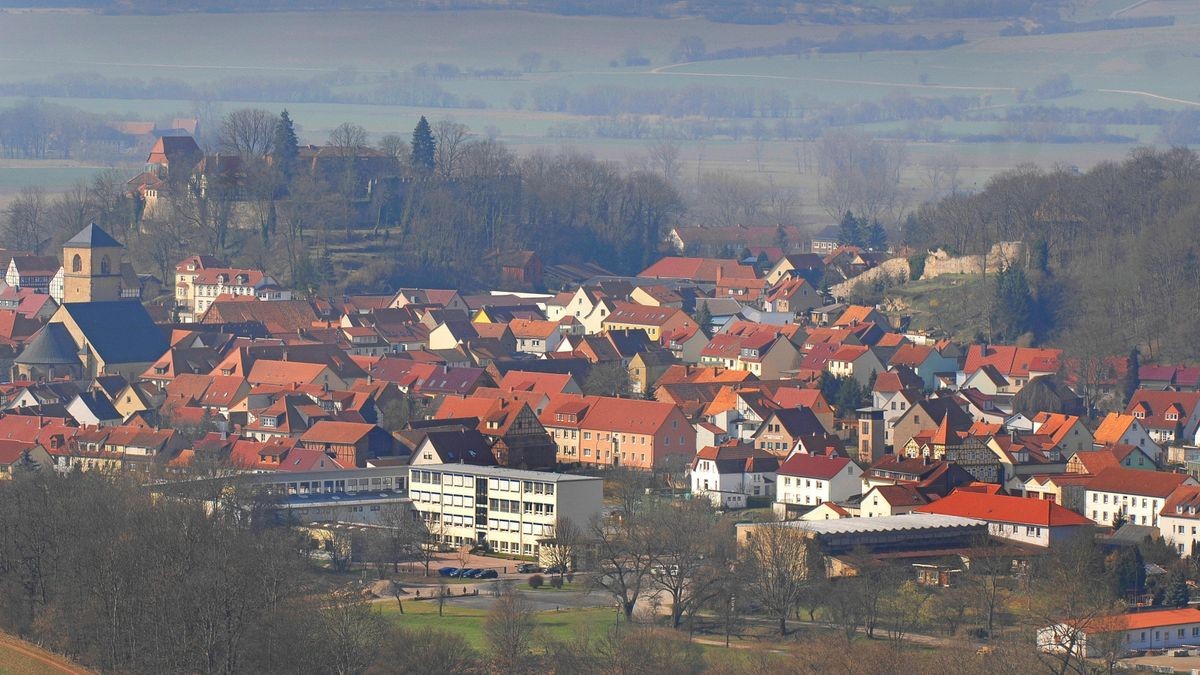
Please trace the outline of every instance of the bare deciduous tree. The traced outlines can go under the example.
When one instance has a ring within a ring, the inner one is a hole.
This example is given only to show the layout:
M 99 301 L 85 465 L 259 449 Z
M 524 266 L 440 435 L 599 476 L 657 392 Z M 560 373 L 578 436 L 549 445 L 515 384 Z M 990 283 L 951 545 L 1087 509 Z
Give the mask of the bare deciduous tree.
M 595 551 L 598 566 L 591 575 L 592 587 L 611 596 L 627 619 L 631 619 L 638 600 L 649 583 L 653 560 L 643 525 L 640 511 L 634 511 L 608 518 L 597 516 L 589 523 L 588 534 Z
M 749 571 L 748 589 L 769 615 L 778 621 L 780 636 L 787 634 L 787 619 L 799 601 L 810 578 L 816 576 L 814 557 L 810 548 L 816 545 L 805 533 L 801 527 L 772 521 L 751 529 L 743 552 Z
M 382 618 L 369 601 L 345 591 L 336 591 L 329 596 L 319 614 L 320 624 L 326 637 L 325 648 L 330 670 L 340 675 L 352 675 L 366 672 L 374 661 L 385 631 Z
M 674 183 L 679 177 L 682 159 L 680 146 L 677 140 L 665 137 L 656 140 L 648 147 L 648 155 L 651 167 L 670 182 Z
M 561 580 L 569 570 L 575 572 L 579 561 L 580 548 L 584 541 L 584 532 L 571 519 L 564 516 L 556 518 L 553 539 L 542 544 L 541 549 L 541 554 L 550 567 L 559 569 L 557 575 Z
M 219 144 L 222 151 L 248 158 L 253 157 L 263 157 L 271 152 L 275 128 L 278 117 L 269 111 L 257 108 L 243 108 L 228 113 L 223 119 L 219 136 Z
M 329 132 L 329 145 L 337 150 L 344 156 L 351 156 L 367 146 L 367 133 L 364 127 L 348 122 L 343 122 Z
M 671 626 L 679 629 L 685 614 L 691 615 L 697 608 L 718 593 L 735 556 L 734 533 L 721 521 L 708 500 L 691 500 L 679 503 L 656 503 L 653 508 L 646 510 L 647 534 L 656 544 L 652 550 L 652 585 L 666 594 L 671 602 Z
M 905 164 L 905 151 L 902 145 L 881 142 L 859 134 L 838 131 L 824 134 L 817 145 L 818 165 L 821 176 L 819 200 L 831 218 L 838 219 L 849 210 L 870 222 L 894 214 L 901 203 L 900 176 Z
M 489 647 L 489 653 L 499 673 L 520 673 L 525 672 L 530 661 L 536 628 L 532 604 L 518 591 L 510 589 L 501 594 L 494 602 L 484 622 L 483 631 Z
M 5 248 L 30 251 L 35 255 L 41 255 L 42 244 L 46 237 L 45 229 L 48 216 L 48 205 L 44 190 L 39 187 L 24 187 L 6 209 L 3 235 Z
M 436 170 L 440 176 L 447 178 L 459 175 L 459 164 L 469 137 L 470 131 L 466 125 L 456 122 L 452 119 L 442 119 L 435 124 L 433 130 L 436 141 L 434 157 Z

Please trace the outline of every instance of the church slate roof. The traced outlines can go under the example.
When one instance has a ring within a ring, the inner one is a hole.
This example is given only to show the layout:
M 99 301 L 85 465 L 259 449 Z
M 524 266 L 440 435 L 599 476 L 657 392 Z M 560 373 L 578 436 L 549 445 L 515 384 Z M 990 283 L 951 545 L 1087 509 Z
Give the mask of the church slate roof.
M 168 351 L 169 344 L 162 330 L 154 322 L 141 303 L 134 301 L 113 301 L 85 303 L 65 303 L 62 307 L 79 327 L 92 349 L 106 364 L 154 362 Z
M 33 337 L 22 352 L 15 358 L 14 363 L 22 365 L 80 365 L 80 360 L 77 354 L 77 348 L 65 326 L 55 323 L 48 324 Z
M 110 235 L 95 223 L 91 223 L 69 240 L 66 242 L 65 246 L 70 247 L 97 248 L 123 248 L 123 246 Z

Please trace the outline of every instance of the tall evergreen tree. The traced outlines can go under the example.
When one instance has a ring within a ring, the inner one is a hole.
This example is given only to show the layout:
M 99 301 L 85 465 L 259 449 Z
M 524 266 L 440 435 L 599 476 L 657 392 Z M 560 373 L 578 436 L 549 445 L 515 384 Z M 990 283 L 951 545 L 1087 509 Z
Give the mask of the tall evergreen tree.
M 866 228 L 866 232 L 863 237 L 864 241 L 864 245 L 868 248 L 879 251 L 887 249 L 887 233 L 881 224 L 876 219 Z
M 860 245 L 862 241 L 861 222 L 848 210 L 844 215 L 839 225 L 838 234 L 839 243 L 845 245 Z
M 289 180 L 293 177 L 298 158 L 298 140 L 293 123 L 286 109 L 281 112 L 280 117 L 275 126 L 272 145 L 274 150 L 274 158 L 276 166 L 285 179 Z
M 996 299 L 994 311 L 995 326 L 1000 336 L 1007 339 L 1014 339 L 1022 334 L 1035 329 L 1040 323 L 1036 301 L 1033 297 L 1026 277 L 1022 268 L 1018 266 L 1012 266 L 1000 271 L 996 276 L 995 289 Z
M 414 169 L 422 173 L 431 173 L 435 167 L 435 154 L 436 142 L 428 122 L 422 115 L 413 132 L 411 147 L 411 162 Z
M 1181 569 L 1175 569 L 1171 573 L 1165 588 L 1163 605 L 1169 607 L 1186 607 L 1190 599 L 1190 594 L 1187 582 L 1187 578 Z
M 1140 388 L 1140 378 L 1139 374 L 1140 366 L 1140 352 L 1135 346 L 1131 351 L 1128 360 L 1128 365 L 1126 374 L 1122 383 L 1123 387 L 1123 394 L 1125 403 L 1129 402 L 1134 394 Z

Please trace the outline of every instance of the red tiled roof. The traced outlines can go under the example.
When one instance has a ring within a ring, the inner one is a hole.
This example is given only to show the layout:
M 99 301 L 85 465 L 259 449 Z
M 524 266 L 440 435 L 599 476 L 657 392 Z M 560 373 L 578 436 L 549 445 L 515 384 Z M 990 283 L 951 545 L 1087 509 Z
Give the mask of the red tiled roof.
M 1126 414 L 1134 415 L 1138 411 L 1145 416 L 1139 420 L 1145 426 L 1149 428 L 1173 430 L 1187 423 L 1200 406 L 1200 392 L 1156 391 L 1139 389 L 1134 394 L 1125 410 Z M 1167 420 L 1166 415 L 1169 411 L 1177 415 L 1177 420 Z
M 1138 421 L 1131 415 L 1125 415 L 1109 412 L 1094 433 L 1094 442 L 1098 444 L 1118 443 L 1130 427 Z
M 897 349 L 890 362 L 889 366 L 905 365 L 915 369 L 922 364 L 930 357 L 933 352 L 933 348 L 929 346 L 922 346 L 906 344 L 901 346 Z
M 1002 374 L 1008 377 L 1028 377 L 1031 371 L 1041 373 L 1058 373 L 1062 356 L 1062 349 L 1044 349 L 1003 345 L 971 345 L 962 371 L 970 376 L 985 365 L 992 365 Z
M 828 480 L 839 474 L 851 462 L 850 458 L 822 455 L 810 455 L 797 453 L 785 461 L 780 467 L 778 473 L 782 475 L 797 476 Z
M 740 265 L 738 261 L 732 260 L 682 257 L 664 257 L 641 272 L 637 276 L 641 278 L 653 278 L 676 279 L 713 283 L 734 278 L 753 280 L 759 277 L 757 269 L 751 266 Z
M 317 422 L 299 438 L 303 442 L 327 443 L 336 444 L 353 444 L 357 443 L 374 429 L 375 425 L 366 423 L 342 422 L 336 421 L 322 420 Z
M 1089 623 L 1085 632 L 1093 634 L 1167 627 L 1186 624 L 1200 623 L 1200 609 L 1194 608 L 1183 608 L 1152 611 L 1093 618 Z
M 872 489 L 885 499 L 891 506 L 920 506 L 930 502 L 913 484 L 895 484 L 891 485 L 879 485 Z
M 682 315 L 690 323 L 685 313 L 681 309 L 666 307 L 654 307 L 628 303 L 620 302 L 615 304 L 613 311 L 604 320 L 605 324 L 613 323 L 650 326 L 662 326 L 676 318 Z
M 1091 525 L 1093 521 L 1052 501 L 955 490 L 945 497 L 927 505 L 916 508 L 917 512 L 965 517 L 983 520 L 1047 527 Z
M 563 393 L 573 381 L 571 374 L 529 372 L 516 370 L 510 370 L 504 374 L 497 386 L 500 390 L 513 391 L 523 391 L 542 392 L 548 394 L 554 394 Z
M 1163 500 L 1190 478 L 1186 475 L 1171 473 L 1130 469 L 1118 465 L 1101 470 L 1088 485 L 1089 490 L 1163 498 Z

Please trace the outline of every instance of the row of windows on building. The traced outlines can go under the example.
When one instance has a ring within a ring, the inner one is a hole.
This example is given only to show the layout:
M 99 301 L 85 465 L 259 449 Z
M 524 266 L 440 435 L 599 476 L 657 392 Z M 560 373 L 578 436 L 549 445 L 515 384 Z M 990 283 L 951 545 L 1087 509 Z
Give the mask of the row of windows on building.
M 553 536 L 553 527 L 552 525 L 514 521 L 502 519 L 489 518 L 488 523 L 488 529 L 493 531 L 519 533 L 532 536 Z
M 260 485 L 260 489 L 267 494 L 285 494 L 289 495 L 343 492 L 354 493 L 360 491 L 391 490 L 404 491 L 407 480 L 403 477 L 378 476 L 370 477 L 330 480 L 298 481 L 267 483 Z
M 500 478 L 488 478 L 488 486 L 490 491 L 524 492 L 528 494 L 553 496 L 555 492 L 555 484 L 550 482 Z M 423 470 L 413 470 L 410 475 L 414 484 L 441 485 L 448 487 L 457 487 L 474 488 L 476 477 L 467 475 Z
M 1158 525 L 1158 520 L 1157 514 L 1153 517 L 1142 515 L 1139 524 L 1139 516 L 1135 514 L 1128 515 L 1128 521 L 1130 524 L 1153 525 Z M 1104 523 L 1110 522 L 1109 511 L 1099 511 L 1093 508 L 1091 517 L 1093 521 Z M 1120 512 L 1113 512 L 1114 517 Z
M 1170 636 L 1170 629 L 1162 631 L 1158 630 L 1154 630 L 1154 640 L 1165 639 Z M 1178 628 L 1176 631 L 1176 638 L 1185 638 L 1187 628 Z M 1191 636 L 1196 637 L 1200 636 L 1200 627 L 1191 627 Z M 1141 631 L 1139 641 L 1145 642 L 1147 631 Z M 1126 642 L 1132 642 L 1133 632 L 1126 633 Z
M 621 461 L 629 461 L 639 459 L 639 453 L 632 453 L 622 452 L 619 454 Z M 585 448 L 581 456 L 589 458 L 593 456 L 593 451 L 589 448 Z M 603 458 L 606 462 L 612 459 L 612 452 L 606 450 L 603 454 Z M 640 453 L 640 462 L 646 462 L 646 453 Z M 598 449 L 594 454 L 597 459 L 601 459 L 600 451 Z M 573 452 L 566 453 L 573 455 Z
M 998 535 L 1002 535 L 1008 531 L 1015 535 L 1020 533 L 1022 527 L 1024 527 L 1024 532 L 1025 536 L 1036 537 L 1040 537 L 1042 533 L 1042 528 L 1034 526 L 1024 526 L 1017 524 L 1007 525 L 1003 523 L 998 523 L 991 526 L 994 533 Z
M 1109 495 L 1092 492 L 1092 503 L 1109 504 Z M 1158 506 L 1158 499 L 1151 500 L 1146 498 L 1142 498 L 1141 503 L 1142 508 L 1152 507 L 1157 510 Z M 1137 507 L 1137 498 L 1133 497 L 1132 502 L 1126 494 L 1121 496 L 1120 504 Z M 1112 501 L 1113 504 L 1117 504 L 1117 497 L 1113 494 Z
M 474 500 L 472 496 L 454 495 L 442 495 L 438 493 L 414 490 L 410 492 L 410 497 L 414 502 L 438 504 L 455 507 L 470 508 L 474 506 Z

